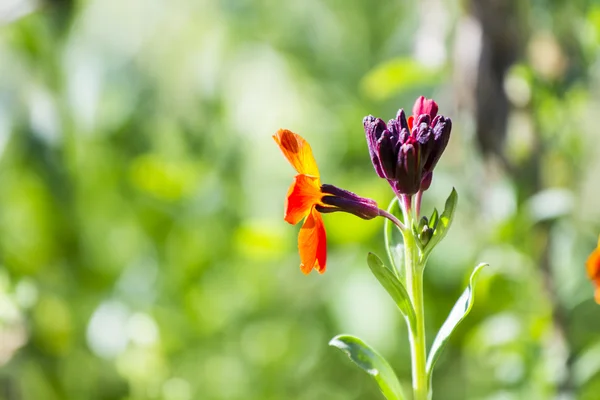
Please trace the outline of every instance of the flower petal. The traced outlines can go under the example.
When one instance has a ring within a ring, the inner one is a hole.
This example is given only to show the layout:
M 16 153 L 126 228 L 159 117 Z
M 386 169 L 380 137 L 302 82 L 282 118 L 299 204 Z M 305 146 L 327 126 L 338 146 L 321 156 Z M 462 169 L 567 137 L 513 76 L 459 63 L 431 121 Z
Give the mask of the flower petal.
M 588 277 L 594 284 L 596 289 L 595 292 L 595 301 L 600 305 L 600 246 L 591 253 L 586 262 L 586 268 Z
M 377 150 L 379 154 L 379 160 L 384 176 L 388 179 L 396 179 L 396 161 L 398 157 L 398 149 L 400 144 L 397 136 L 392 136 L 391 131 L 385 130 L 382 134 L 377 144 Z
M 284 215 L 284 220 L 291 224 L 295 225 L 310 213 L 312 207 L 320 202 L 322 195 L 320 187 L 320 182 L 318 178 L 313 177 L 301 174 L 295 176 L 294 181 L 288 191 L 286 199 Z
M 586 262 L 586 268 L 589 280 L 593 280 L 600 279 L 600 248 L 597 248 L 591 253 Z
M 378 150 L 378 145 L 377 143 L 383 133 L 386 129 L 386 125 L 384 121 L 371 115 L 369 115 L 363 119 L 363 124 L 366 136 L 369 151 L 372 162 L 376 172 L 381 178 L 386 178 L 379 159 Z
M 326 266 L 326 234 L 322 218 L 317 210 L 313 208 L 303 224 L 298 237 L 298 245 L 301 262 L 300 268 L 303 273 L 307 274 L 311 272 L 313 268 L 317 270 L 321 274 L 325 272 Z
M 421 148 L 420 143 L 416 142 L 412 143 L 407 143 L 403 144 L 399 151 L 397 160 L 395 178 L 396 185 L 393 186 L 394 189 L 399 191 L 404 194 L 411 195 L 417 193 L 420 188 L 422 176 L 421 161 Z
M 424 167 L 424 172 L 431 172 L 434 168 L 441 157 L 449 141 L 451 133 L 452 124 L 451 119 L 438 115 L 432 123 L 432 136 L 434 137 L 428 139 L 426 155 Z
M 428 114 L 432 120 L 437 114 L 438 110 L 438 106 L 436 102 L 432 99 L 428 99 L 421 95 L 416 101 L 413 108 L 413 114 L 415 118 L 423 114 Z
M 273 137 L 285 156 L 298 173 L 312 176 L 319 177 L 319 171 L 310 146 L 306 140 L 299 135 L 292 132 L 286 129 L 280 129 Z

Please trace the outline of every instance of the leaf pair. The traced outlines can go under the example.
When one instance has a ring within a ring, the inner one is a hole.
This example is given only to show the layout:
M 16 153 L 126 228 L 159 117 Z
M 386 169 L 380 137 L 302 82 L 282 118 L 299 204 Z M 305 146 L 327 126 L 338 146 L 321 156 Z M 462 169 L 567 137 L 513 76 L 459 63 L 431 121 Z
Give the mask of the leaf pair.
M 388 400 L 401 400 L 405 399 L 401 386 L 392 368 L 386 360 L 371 347 L 360 339 L 350 335 L 338 335 L 331 340 L 329 344 L 345 352 L 353 362 L 375 379 L 381 391 Z M 480 271 L 488 264 L 482 263 L 475 267 L 470 277 L 469 284 L 457 301 L 437 334 L 429 353 L 427 361 L 427 373 L 428 383 L 431 387 L 433 369 L 443 350 L 448 342 L 451 335 L 470 312 L 474 302 L 474 291 L 476 279 Z M 414 310 L 404 287 L 376 255 L 369 253 L 368 261 L 372 271 L 394 300 L 407 320 L 414 320 Z
M 350 358 L 355 363 L 366 372 L 374 377 L 381 391 L 388 400 L 401 400 L 405 399 L 401 386 L 393 370 L 386 360 L 368 345 L 358 338 L 350 335 L 339 335 L 331 340 L 329 344 L 345 352 Z M 392 298 L 406 319 L 408 325 L 412 330 L 415 325 L 415 312 L 409 296 L 404 286 L 392 270 L 385 266 L 379 257 L 372 253 L 369 253 L 367 259 L 368 265 L 374 275 Z

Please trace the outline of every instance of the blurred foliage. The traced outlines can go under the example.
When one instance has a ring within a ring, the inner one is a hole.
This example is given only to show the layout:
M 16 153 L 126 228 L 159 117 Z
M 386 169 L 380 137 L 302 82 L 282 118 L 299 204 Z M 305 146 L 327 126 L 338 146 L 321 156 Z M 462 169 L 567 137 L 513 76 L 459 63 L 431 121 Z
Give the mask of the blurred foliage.
M 599 143 L 595 117 L 600 110 L 600 6 L 590 1 L 539 0 L 519 3 L 520 20 L 526 21 L 522 53 L 506 75 L 504 89 L 511 104 L 503 162 L 482 157 L 475 144 L 473 106 L 456 99 L 471 87 L 463 82 L 465 51 L 478 46 L 460 42 L 460 32 L 474 24 L 466 1 L 311 0 L 294 2 L 215 0 L 79 0 L 65 1 L 3 0 L 0 7 L 0 400 L 125 399 L 359 400 L 379 398 L 377 386 L 341 354 L 326 346 L 330 338 L 341 332 L 359 335 L 385 355 L 405 386 L 411 383 L 404 321 L 366 266 L 367 251 L 384 256 L 382 221 L 363 221 L 348 215 L 325 215 L 330 247 L 327 274 L 304 276 L 299 272 L 295 228 L 282 221 L 283 199 L 293 174 L 269 136 L 282 126 L 303 134 L 312 144 L 324 180 L 388 204 L 393 192 L 372 171 L 360 122 L 367 113 L 390 119 L 400 106 L 409 109 L 419 93 L 438 100 L 441 112 L 454 118 L 453 137 L 424 201 L 424 213 L 441 206 L 454 185 L 461 194 L 452 230 L 432 256 L 425 276 L 428 339 L 430 343 L 468 281 L 471 266 L 482 260 L 492 265 L 480 277 L 475 307 L 456 332 L 439 361 L 432 385 L 439 399 L 531 399 L 572 398 L 595 400 L 600 389 L 600 308 L 594 304 L 583 266 L 600 233 Z

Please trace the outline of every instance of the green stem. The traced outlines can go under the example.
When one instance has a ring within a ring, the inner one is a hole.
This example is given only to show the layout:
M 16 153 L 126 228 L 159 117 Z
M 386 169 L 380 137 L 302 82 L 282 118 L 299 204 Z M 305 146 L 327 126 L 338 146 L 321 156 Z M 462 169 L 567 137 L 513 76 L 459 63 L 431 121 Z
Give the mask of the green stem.
M 406 225 L 410 228 L 405 231 L 404 239 L 405 249 L 405 271 L 407 290 L 412 302 L 414 309 L 416 318 L 414 327 L 410 327 L 409 331 L 411 352 L 413 389 L 414 395 L 414 400 L 428 400 L 430 396 L 426 368 L 426 362 L 427 360 L 424 315 L 423 294 L 423 269 L 419 262 L 419 250 L 412 232 L 412 216 L 409 210 L 404 209 Z

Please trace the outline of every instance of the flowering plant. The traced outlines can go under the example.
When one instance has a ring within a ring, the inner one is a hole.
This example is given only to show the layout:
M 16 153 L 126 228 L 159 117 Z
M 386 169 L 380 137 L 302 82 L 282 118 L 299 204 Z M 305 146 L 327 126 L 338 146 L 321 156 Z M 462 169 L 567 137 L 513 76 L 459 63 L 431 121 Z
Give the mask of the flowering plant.
M 485 264 L 478 265 L 472 272 L 468 286 L 458 300 L 437 334 L 428 352 L 426 346 L 423 297 L 423 274 L 427 260 L 433 249 L 445 236 L 451 224 L 457 202 L 457 192 L 452 189 L 441 215 L 435 208 L 429 217 L 421 215 L 421 197 L 432 183 L 433 171 L 449 141 L 452 126 L 451 119 L 438 114 L 438 106 L 435 101 L 419 96 L 408 119 L 402 109 L 387 123 L 370 115 L 364 118 L 363 123 L 371 160 L 378 176 L 388 181 L 395 195 L 387 210 L 380 209 L 375 201 L 329 184 L 323 184 L 310 146 L 301 136 L 285 129 L 280 130 L 273 137 L 285 156 L 297 172 L 286 198 L 284 219 L 292 225 L 304 220 L 299 234 L 298 241 L 302 273 L 308 274 L 315 268 L 320 274 L 326 271 L 326 233 L 321 214 L 340 211 L 350 213 L 364 219 L 385 218 L 384 234 L 390 267 L 373 253 L 368 253 L 367 262 L 370 270 L 395 302 L 407 323 L 411 352 L 413 399 L 427 400 L 432 398 L 431 380 L 434 366 L 451 334 L 470 311 L 474 301 L 474 284 L 477 275 Z M 393 369 L 381 355 L 359 338 L 349 335 L 337 335 L 329 343 L 345 352 L 353 362 L 374 378 L 385 397 L 390 400 L 400 400 L 406 398 Z M 394 229 L 399 230 L 403 239 L 401 243 L 394 242 L 392 235 Z M 403 253 L 403 262 L 395 262 L 400 258 L 398 253 Z

